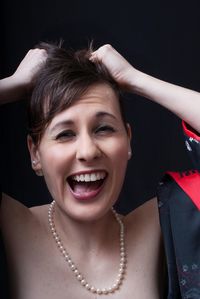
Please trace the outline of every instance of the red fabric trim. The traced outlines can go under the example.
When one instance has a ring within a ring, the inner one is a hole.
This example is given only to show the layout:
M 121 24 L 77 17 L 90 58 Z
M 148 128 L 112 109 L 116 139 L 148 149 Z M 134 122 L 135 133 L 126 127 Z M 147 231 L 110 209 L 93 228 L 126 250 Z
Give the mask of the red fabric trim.
M 188 128 L 186 123 L 183 121 L 182 122 L 183 129 L 185 133 L 188 137 L 191 137 L 198 141 L 200 141 L 200 135 L 196 135 L 198 134 L 192 131 Z
M 183 174 L 185 173 L 173 172 L 167 172 L 176 182 L 181 188 L 190 198 L 199 210 L 200 210 L 200 173 L 198 172 L 193 172 L 191 171 L 189 175 Z

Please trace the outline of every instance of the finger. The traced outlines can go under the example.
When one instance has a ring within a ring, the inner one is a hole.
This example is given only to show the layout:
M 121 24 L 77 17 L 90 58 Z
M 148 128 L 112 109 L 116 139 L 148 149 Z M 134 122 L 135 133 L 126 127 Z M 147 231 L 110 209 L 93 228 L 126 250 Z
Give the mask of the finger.
M 92 53 L 91 54 L 89 58 L 90 61 L 95 62 L 97 59 L 96 53 L 94 52 Z

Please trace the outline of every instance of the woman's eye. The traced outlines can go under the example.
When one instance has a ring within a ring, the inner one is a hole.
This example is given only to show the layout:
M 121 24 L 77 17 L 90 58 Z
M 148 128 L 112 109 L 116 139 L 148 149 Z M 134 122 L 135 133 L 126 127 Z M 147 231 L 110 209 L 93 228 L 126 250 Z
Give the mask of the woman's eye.
M 75 135 L 75 133 L 73 131 L 69 130 L 65 131 L 64 131 L 60 133 L 56 136 L 56 140 L 70 139 L 74 137 Z
M 97 128 L 95 132 L 98 133 L 103 134 L 115 132 L 115 129 L 113 127 L 109 126 L 105 125 L 107 126 L 101 126 Z

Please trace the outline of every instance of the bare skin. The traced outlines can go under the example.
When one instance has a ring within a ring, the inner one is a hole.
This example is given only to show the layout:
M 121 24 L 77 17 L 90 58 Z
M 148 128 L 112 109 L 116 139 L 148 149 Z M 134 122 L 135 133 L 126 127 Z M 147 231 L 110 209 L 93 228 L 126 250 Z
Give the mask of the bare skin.
M 5 196 L 5 200 L 2 203 L 3 216 L 2 226 L 7 253 L 11 278 L 11 282 L 12 298 L 20 299 L 49 298 L 81 298 L 85 299 L 94 298 L 98 298 L 98 296 L 87 291 L 78 283 L 59 251 L 52 237 L 48 224 L 47 216 L 48 210 L 48 205 L 28 209 L 14 200 Z M 159 292 L 158 285 L 160 269 L 161 244 L 156 199 L 152 199 L 128 215 L 123 219 L 126 229 L 126 241 L 127 247 L 128 263 L 125 280 L 120 290 L 113 295 L 109 296 L 115 298 L 139 298 L 144 299 L 148 298 L 152 299 L 161 298 Z M 96 230 L 98 223 L 93 223 L 94 227 L 88 233 L 87 242 L 89 246 L 82 240 L 69 239 L 64 235 L 61 236 L 67 249 L 71 254 L 78 267 L 87 278 L 90 283 L 96 286 L 102 287 L 111 286 L 117 272 L 119 263 L 118 226 L 113 217 L 108 217 L 112 220 L 105 220 L 106 226 L 109 222 L 109 229 L 105 235 L 101 233 L 96 236 L 92 233 Z M 107 295 L 101 295 L 101 299 L 109 297 Z M 80 247 L 85 249 L 80 252 Z
M 10 76 L 6 78 L 0 80 L 0 105 L 13 102 L 21 99 L 22 97 L 30 92 L 34 84 L 34 81 L 36 77 L 38 72 L 47 59 L 47 52 L 43 49 L 30 49 L 24 58 L 19 65 L 16 71 Z

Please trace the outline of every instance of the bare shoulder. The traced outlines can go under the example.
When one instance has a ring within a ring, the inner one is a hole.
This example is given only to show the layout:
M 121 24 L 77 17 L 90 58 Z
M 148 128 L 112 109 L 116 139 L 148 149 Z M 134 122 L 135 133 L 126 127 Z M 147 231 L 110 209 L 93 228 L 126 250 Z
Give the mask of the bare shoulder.
M 159 293 L 158 286 L 161 286 L 160 279 L 163 281 L 163 277 L 162 275 L 163 271 L 162 267 L 163 263 L 163 252 L 162 241 L 158 210 L 157 202 L 157 198 L 152 198 L 134 210 L 125 217 L 125 221 L 127 230 L 127 250 L 134 267 L 135 267 L 136 260 L 139 264 L 138 268 L 144 273 L 144 277 L 147 276 L 147 283 L 151 283 L 151 286 L 154 286 L 157 293 Z M 160 277 L 158 277 L 158 272 Z
M 125 217 L 127 222 L 132 222 L 139 221 L 144 223 L 149 223 L 149 221 L 154 222 L 159 222 L 158 207 L 157 202 L 157 198 L 155 197 L 147 201 L 137 208 L 131 212 Z
M 4 240 L 10 242 L 14 242 L 18 243 L 19 239 L 27 238 L 35 228 L 40 226 L 40 219 L 44 218 L 40 215 L 46 211 L 45 206 L 40 207 L 30 208 L 30 209 L 18 201 L 11 197 L 5 194 L 2 195 L 2 200 L 0 212 L 0 216 L 1 228 Z
M 129 228 L 129 231 L 134 231 L 134 233 L 137 228 L 137 232 L 141 235 L 142 234 L 148 236 L 149 239 L 150 235 L 153 238 L 160 238 L 161 234 L 158 209 L 157 200 L 156 196 L 143 204 L 128 214 L 125 218 L 126 223 L 128 228 Z
M 17 221 L 23 217 L 27 217 L 29 214 L 30 213 L 28 208 L 10 196 L 4 193 L 2 195 L 2 200 L 0 212 L 1 217 L 0 217 L 2 226 L 3 225 L 6 224 L 8 224 L 13 221 Z
M 42 214 L 47 211 L 48 207 L 48 205 L 37 206 L 29 208 L 24 205 L 10 196 L 4 193 L 2 195 L 2 200 L 0 212 L 1 218 L 0 216 L 1 222 L 8 222 L 26 220 L 31 217 L 32 218 L 39 219 Z

